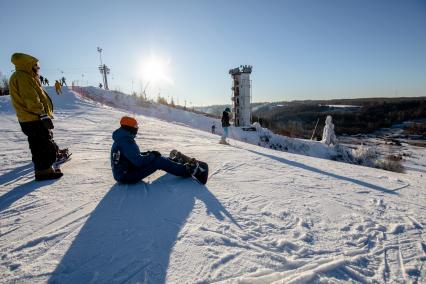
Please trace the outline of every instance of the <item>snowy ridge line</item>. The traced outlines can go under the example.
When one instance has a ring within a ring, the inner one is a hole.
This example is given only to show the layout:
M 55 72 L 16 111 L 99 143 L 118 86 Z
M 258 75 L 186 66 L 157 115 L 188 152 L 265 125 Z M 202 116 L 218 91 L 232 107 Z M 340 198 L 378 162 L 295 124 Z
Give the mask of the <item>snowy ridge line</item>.
M 71 91 L 83 98 L 99 103 L 100 105 L 104 105 L 127 112 L 156 118 L 163 121 L 187 127 L 193 127 L 205 131 L 210 129 L 212 122 L 220 123 L 218 119 L 214 119 L 195 113 L 189 113 L 183 110 L 178 109 L 159 104 L 147 102 L 139 103 L 136 97 L 117 92 L 101 90 L 94 87 L 84 87 Z

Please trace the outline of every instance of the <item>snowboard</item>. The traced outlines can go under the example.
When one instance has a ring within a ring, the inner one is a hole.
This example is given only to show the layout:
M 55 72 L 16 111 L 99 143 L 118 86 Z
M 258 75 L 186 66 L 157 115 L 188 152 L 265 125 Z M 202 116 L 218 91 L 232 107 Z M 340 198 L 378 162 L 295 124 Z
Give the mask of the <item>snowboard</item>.
M 197 164 L 197 167 L 195 173 L 191 176 L 194 178 L 203 185 L 207 183 L 209 168 L 208 169 L 208 164 L 202 161 L 197 160 L 194 158 L 189 157 L 176 150 L 172 150 L 170 153 L 169 158 L 171 160 L 178 163 L 183 164 L 187 163 L 192 164 Z
M 72 153 L 70 152 L 69 152 L 68 148 L 60 150 L 59 151 L 57 158 L 57 159 L 52 166 L 55 170 L 60 168 L 61 165 L 69 161 L 71 158 Z

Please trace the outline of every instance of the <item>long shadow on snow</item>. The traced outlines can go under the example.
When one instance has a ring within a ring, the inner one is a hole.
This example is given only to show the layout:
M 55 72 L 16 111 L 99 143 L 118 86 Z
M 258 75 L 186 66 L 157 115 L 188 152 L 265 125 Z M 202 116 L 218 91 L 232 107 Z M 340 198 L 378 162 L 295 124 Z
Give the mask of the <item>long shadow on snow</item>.
M 386 193 L 399 195 L 398 194 L 398 193 L 393 190 L 388 189 L 369 183 L 359 180 L 339 175 L 332 173 L 313 167 L 297 162 L 288 160 L 283 158 L 270 155 L 251 150 L 247 150 L 253 153 L 267 157 L 288 165 L 295 167 L 297 167 L 317 173 L 329 176 L 335 178 L 354 183 L 368 188 Z
M 179 233 L 194 208 L 196 200 L 202 201 L 207 209 L 207 214 L 212 214 L 218 219 L 222 220 L 226 217 L 239 226 L 216 197 L 205 187 L 189 179 L 178 178 L 167 174 L 150 183 L 141 182 L 134 185 L 125 185 L 115 184 L 98 204 L 74 240 L 72 244 L 51 276 L 48 283 L 137 283 L 165 283 L 169 260 L 174 245 L 178 240 Z
M 25 176 L 25 175 L 33 171 L 32 163 L 29 163 L 27 164 L 14 169 L 9 172 L 5 173 L 4 174 L 0 176 L 0 185 L 5 185 L 18 180 Z
M 0 212 L 5 210 L 6 209 L 15 202 L 22 198 L 26 195 L 44 186 L 47 186 L 57 181 L 55 180 L 37 181 L 33 180 L 23 184 L 22 184 L 16 187 L 0 197 Z

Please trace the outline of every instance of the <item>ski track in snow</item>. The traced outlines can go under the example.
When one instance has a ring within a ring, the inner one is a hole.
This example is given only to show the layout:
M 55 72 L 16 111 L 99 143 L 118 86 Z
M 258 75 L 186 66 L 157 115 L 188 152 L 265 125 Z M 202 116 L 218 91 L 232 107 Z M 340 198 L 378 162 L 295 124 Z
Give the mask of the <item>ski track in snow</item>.
M 210 179 L 205 187 L 190 179 L 182 179 L 158 172 L 136 185 L 119 185 L 112 179 L 109 161 L 111 134 L 124 112 L 84 99 L 67 90 L 59 98 L 48 88 L 55 104 L 55 139 L 61 147 L 69 147 L 73 153 L 72 159 L 62 166 L 65 176 L 57 181 L 35 182 L 26 138 L 21 132 L 8 98 L 0 98 L 2 134 L 0 138 L 0 275 L 3 283 L 313 283 L 357 282 L 362 283 L 426 283 L 426 245 L 424 228 L 426 224 L 426 181 L 420 172 L 401 174 L 275 151 L 232 140 L 230 146 L 218 144 L 219 136 L 137 114 L 141 129 L 137 139 L 142 150 L 159 150 L 165 155 L 175 148 L 210 164 Z

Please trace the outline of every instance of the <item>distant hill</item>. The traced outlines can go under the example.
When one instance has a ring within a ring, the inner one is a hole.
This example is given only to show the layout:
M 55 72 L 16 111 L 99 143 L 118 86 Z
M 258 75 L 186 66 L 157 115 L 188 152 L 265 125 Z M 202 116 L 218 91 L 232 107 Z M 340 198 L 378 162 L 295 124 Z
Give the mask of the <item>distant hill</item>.
M 316 133 L 317 139 L 321 135 L 326 115 L 332 115 L 337 134 L 349 134 L 370 133 L 380 128 L 389 127 L 394 124 L 409 120 L 426 118 L 426 97 L 401 97 L 397 98 L 367 98 L 345 99 L 321 100 L 308 100 L 286 101 L 266 103 L 252 103 L 252 122 L 258 121 L 263 127 L 267 127 L 276 133 L 292 137 L 310 138 L 315 127 L 316 122 L 319 121 Z M 198 107 L 197 110 L 208 113 L 214 114 L 220 116 L 225 107 L 230 107 L 230 105 L 215 105 L 206 107 Z
M 394 124 L 409 120 L 426 118 L 426 97 L 414 97 L 412 98 L 374 98 L 352 99 L 330 100 L 313 100 L 272 103 L 261 107 L 253 111 L 253 120 L 258 121 L 264 126 L 278 133 L 294 137 L 309 138 L 311 135 L 318 119 L 320 128 L 316 131 L 318 139 L 321 134 L 325 119 L 327 115 L 332 115 L 337 134 L 349 134 L 370 133 L 380 128 L 389 127 Z

